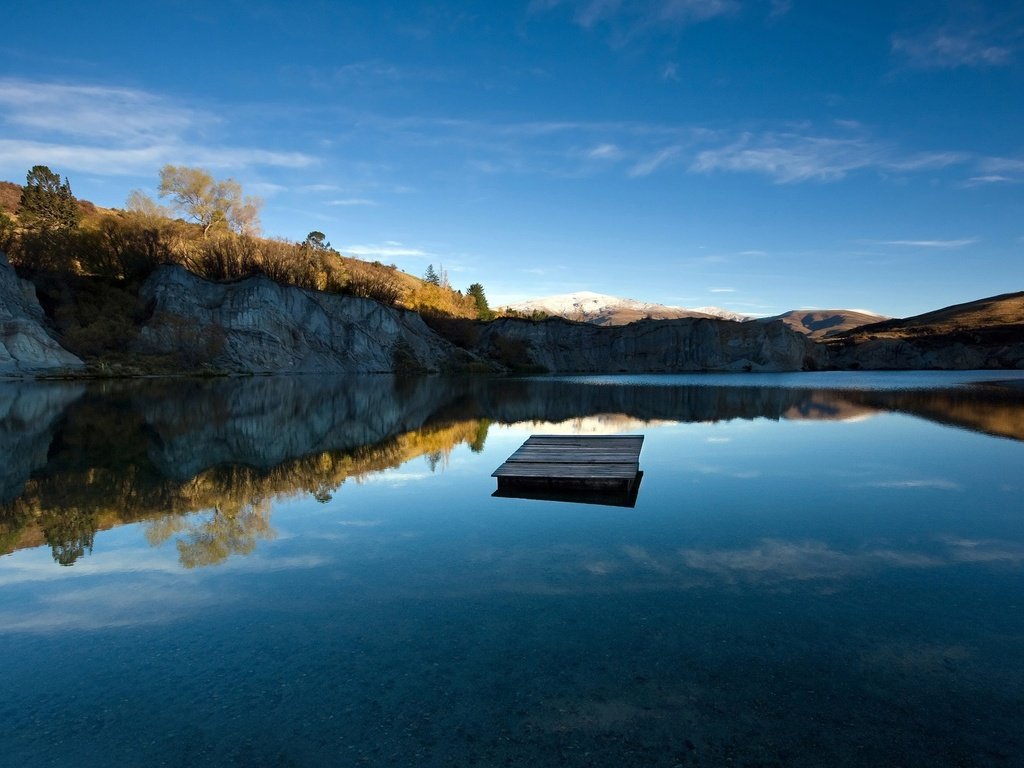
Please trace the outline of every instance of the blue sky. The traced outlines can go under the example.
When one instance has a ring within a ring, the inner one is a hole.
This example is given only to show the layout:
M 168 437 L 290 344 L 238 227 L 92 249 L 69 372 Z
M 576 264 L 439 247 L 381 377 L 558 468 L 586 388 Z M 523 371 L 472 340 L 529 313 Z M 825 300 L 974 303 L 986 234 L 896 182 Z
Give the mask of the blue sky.
M 263 233 L 298 240 L 315 228 L 343 252 L 422 274 L 428 264 L 443 265 L 456 288 L 481 281 L 492 304 L 581 289 L 688 307 L 710 304 L 768 315 L 797 307 L 860 307 L 899 317 L 1024 287 L 1024 2 L 815 2 L 799 0 L 529 0 L 521 2 L 235 2 L 59 3 L 39 0 L 6 9 L 0 55 L 0 178 L 23 182 L 28 167 L 42 163 L 69 177 L 76 195 L 120 208 L 133 187 L 153 192 L 163 163 L 200 165 L 264 198 Z

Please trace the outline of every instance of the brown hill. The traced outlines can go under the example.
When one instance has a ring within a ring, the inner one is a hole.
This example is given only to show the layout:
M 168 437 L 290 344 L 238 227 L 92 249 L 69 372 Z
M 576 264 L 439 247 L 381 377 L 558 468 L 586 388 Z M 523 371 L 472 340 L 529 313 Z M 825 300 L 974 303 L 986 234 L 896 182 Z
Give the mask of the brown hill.
M 1024 341 L 1024 291 L 1004 294 L 952 306 L 904 319 L 894 319 L 862 326 L 841 335 L 858 342 L 867 339 L 924 339 L 932 337 L 940 337 L 975 343 L 1015 343 Z
M 885 316 L 852 310 L 836 309 L 838 310 L 792 310 L 772 317 L 758 318 L 757 322 L 768 322 L 780 320 L 794 330 L 815 339 L 819 339 L 847 331 L 867 324 L 871 324 L 887 319 Z

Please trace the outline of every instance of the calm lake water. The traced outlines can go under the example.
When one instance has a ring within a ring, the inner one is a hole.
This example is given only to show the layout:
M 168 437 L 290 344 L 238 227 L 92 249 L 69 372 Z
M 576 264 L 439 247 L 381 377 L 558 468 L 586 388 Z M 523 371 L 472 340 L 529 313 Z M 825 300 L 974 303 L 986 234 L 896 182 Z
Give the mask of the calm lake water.
M 581 377 L 502 380 L 280 378 L 104 384 L 0 383 L 0 608 L 0 764 L 15 766 L 474 766 L 1021 766 L 1024 751 L 1024 373 Z M 645 474 L 634 508 L 496 497 L 491 472 L 532 433 L 618 434 L 645 434 L 640 463 Z

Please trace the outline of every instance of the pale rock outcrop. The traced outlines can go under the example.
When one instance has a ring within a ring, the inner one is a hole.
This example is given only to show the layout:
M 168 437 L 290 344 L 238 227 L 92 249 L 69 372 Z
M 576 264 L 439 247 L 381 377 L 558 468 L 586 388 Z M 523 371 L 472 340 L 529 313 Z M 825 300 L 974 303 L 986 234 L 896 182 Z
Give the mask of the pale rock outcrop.
M 779 322 L 765 324 L 709 319 L 688 319 L 643 321 L 616 327 L 605 327 L 554 319 L 538 322 L 505 318 L 488 324 L 482 328 L 475 350 L 480 354 L 516 366 L 541 368 L 553 373 L 616 373 L 718 371 L 796 371 L 821 367 L 828 361 L 824 348 Z
M 44 314 L 31 283 L 18 278 L 4 254 L 0 251 L 0 376 L 16 377 L 83 367 L 82 361 L 59 345 L 47 332 L 44 326 Z
M 372 300 L 316 292 L 278 284 L 261 276 L 228 283 L 214 283 L 198 277 L 177 266 L 159 267 L 142 286 L 141 297 L 151 308 L 150 318 L 141 329 L 138 352 L 173 355 L 186 365 L 207 365 L 227 371 L 250 373 L 373 373 L 399 371 L 436 371 L 455 365 L 467 355 L 434 333 L 418 314 L 384 306 Z

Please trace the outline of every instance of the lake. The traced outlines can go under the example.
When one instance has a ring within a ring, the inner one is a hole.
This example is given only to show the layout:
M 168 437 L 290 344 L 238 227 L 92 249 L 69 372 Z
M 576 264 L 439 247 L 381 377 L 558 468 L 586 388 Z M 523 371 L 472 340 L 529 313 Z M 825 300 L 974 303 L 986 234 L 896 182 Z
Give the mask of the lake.
M 518 379 L 266 378 L 89 383 L 0 383 L 0 764 L 15 766 L 203 765 L 364 766 L 1024 766 L 1024 372 L 948 373 L 619 376 Z M 642 481 L 634 507 L 494 497 L 493 471 L 531 434 L 643 434 Z

